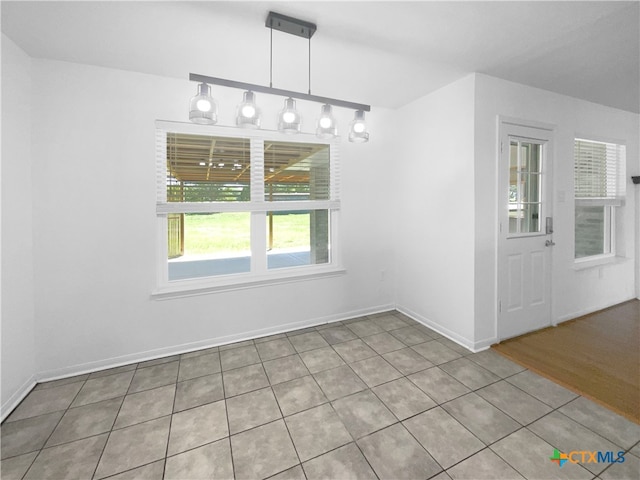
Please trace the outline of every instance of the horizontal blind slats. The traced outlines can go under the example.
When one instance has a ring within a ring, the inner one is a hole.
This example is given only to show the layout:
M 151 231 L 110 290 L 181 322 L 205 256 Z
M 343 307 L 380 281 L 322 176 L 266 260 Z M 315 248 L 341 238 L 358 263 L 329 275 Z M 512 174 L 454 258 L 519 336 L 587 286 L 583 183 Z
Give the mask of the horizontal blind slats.
M 167 133 L 165 130 L 157 129 L 155 142 L 156 144 L 156 200 L 159 204 L 167 201 L 166 188 L 166 173 Z
M 206 213 L 229 212 L 253 212 L 286 211 L 296 211 L 340 209 L 340 201 L 334 200 L 311 200 L 309 201 L 264 202 L 238 202 L 176 203 L 161 203 L 157 204 L 156 210 L 158 214 L 179 213 Z
M 619 204 L 625 193 L 624 171 L 625 155 L 625 146 L 621 145 L 578 139 L 576 139 L 574 151 L 575 199 L 589 199 L 605 201 L 609 204 Z
M 321 143 L 266 140 L 260 136 L 230 137 L 169 131 L 159 127 L 156 130 L 156 201 L 158 214 L 188 212 L 245 211 L 275 211 L 323 209 L 336 209 L 340 207 L 338 196 L 338 155 L 334 143 Z

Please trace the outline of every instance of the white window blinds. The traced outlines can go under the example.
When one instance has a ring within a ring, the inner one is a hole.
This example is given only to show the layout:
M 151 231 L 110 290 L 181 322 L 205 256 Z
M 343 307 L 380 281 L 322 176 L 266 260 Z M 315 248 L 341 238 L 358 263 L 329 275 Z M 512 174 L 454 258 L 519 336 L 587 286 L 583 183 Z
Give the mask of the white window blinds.
M 575 191 L 576 203 L 584 205 L 609 205 L 618 206 L 622 204 L 625 194 L 625 181 L 624 181 L 626 150 L 624 145 L 581 139 L 575 139 L 574 155 Z

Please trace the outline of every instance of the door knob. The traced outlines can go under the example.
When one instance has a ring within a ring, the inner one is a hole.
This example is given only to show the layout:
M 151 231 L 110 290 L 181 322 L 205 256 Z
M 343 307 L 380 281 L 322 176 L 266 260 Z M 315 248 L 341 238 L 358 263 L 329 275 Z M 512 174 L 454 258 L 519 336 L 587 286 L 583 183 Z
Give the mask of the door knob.
M 556 243 L 552 240 L 546 240 L 545 243 L 545 247 L 548 247 L 556 245 L 554 244 Z

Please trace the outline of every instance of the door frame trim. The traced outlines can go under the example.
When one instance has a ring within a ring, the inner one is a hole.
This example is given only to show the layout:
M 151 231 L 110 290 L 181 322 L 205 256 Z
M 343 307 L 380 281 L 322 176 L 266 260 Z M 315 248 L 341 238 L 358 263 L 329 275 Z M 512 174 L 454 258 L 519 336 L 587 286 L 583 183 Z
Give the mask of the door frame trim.
M 554 210 L 554 193 L 555 159 L 557 125 L 538 121 L 497 114 L 496 119 L 495 154 L 495 175 L 494 180 L 496 185 L 494 202 L 496 206 L 494 222 L 495 241 L 494 250 L 495 259 L 494 272 L 494 290 L 495 294 L 494 303 L 494 330 L 497 343 L 502 341 L 499 330 L 500 309 L 499 304 L 500 300 L 499 263 L 499 258 L 501 238 L 500 227 L 501 215 L 500 182 L 501 139 L 505 128 L 511 126 L 536 129 L 548 132 L 551 136 L 550 144 L 551 172 L 551 177 L 548 183 L 548 200 L 552 214 Z M 557 326 L 557 320 L 554 315 L 553 274 L 553 252 L 551 252 L 549 281 L 550 303 L 550 326 Z

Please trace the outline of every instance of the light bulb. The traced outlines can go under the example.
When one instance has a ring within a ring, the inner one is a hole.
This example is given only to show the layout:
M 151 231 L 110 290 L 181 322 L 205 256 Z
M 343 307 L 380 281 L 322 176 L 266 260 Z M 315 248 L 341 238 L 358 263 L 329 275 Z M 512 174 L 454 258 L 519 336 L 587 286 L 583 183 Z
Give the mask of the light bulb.
M 297 112 L 294 99 L 290 97 L 284 100 L 284 108 L 278 115 L 278 130 L 283 133 L 292 134 L 300 132 L 301 126 L 301 115 Z
M 199 99 L 196 104 L 198 110 L 202 112 L 208 112 L 210 111 L 212 106 L 210 101 L 205 99 Z
M 356 143 L 363 143 L 369 141 L 369 133 L 366 132 L 366 124 L 364 115 L 364 111 L 358 109 L 355 113 L 354 120 L 350 123 L 349 141 Z
M 256 110 L 254 106 L 252 105 L 244 105 L 241 110 L 243 116 L 248 118 L 252 118 L 256 115 Z
M 255 102 L 255 94 L 251 91 L 245 91 L 243 95 L 243 101 L 237 106 L 236 121 L 236 125 L 245 128 L 260 128 L 261 120 L 261 112 Z
M 319 122 L 321 127 L 323 128 L 327 128 L 331 127 L 332 123 L 332 121 L 331 119 L 326 117 L 322 117 Z
M 321 109 L 321 114 L 318 120 L 317 124 L 316 135 L 321 138 L 325 138 L 329 139 L 337 136 L 337 123 L 335 119 L 332 114 L 332 107 L 328 104 L 324 104 Z
M 201 83 L 198 87 L 198 94 L 190 99 L 189 114 L 189 118 L 192 122 L 202 124 L 215 124 L 217 121 L 217 106 L 215 101 L 211 96 L 211 90 L 209 85 L 205 83 Z

